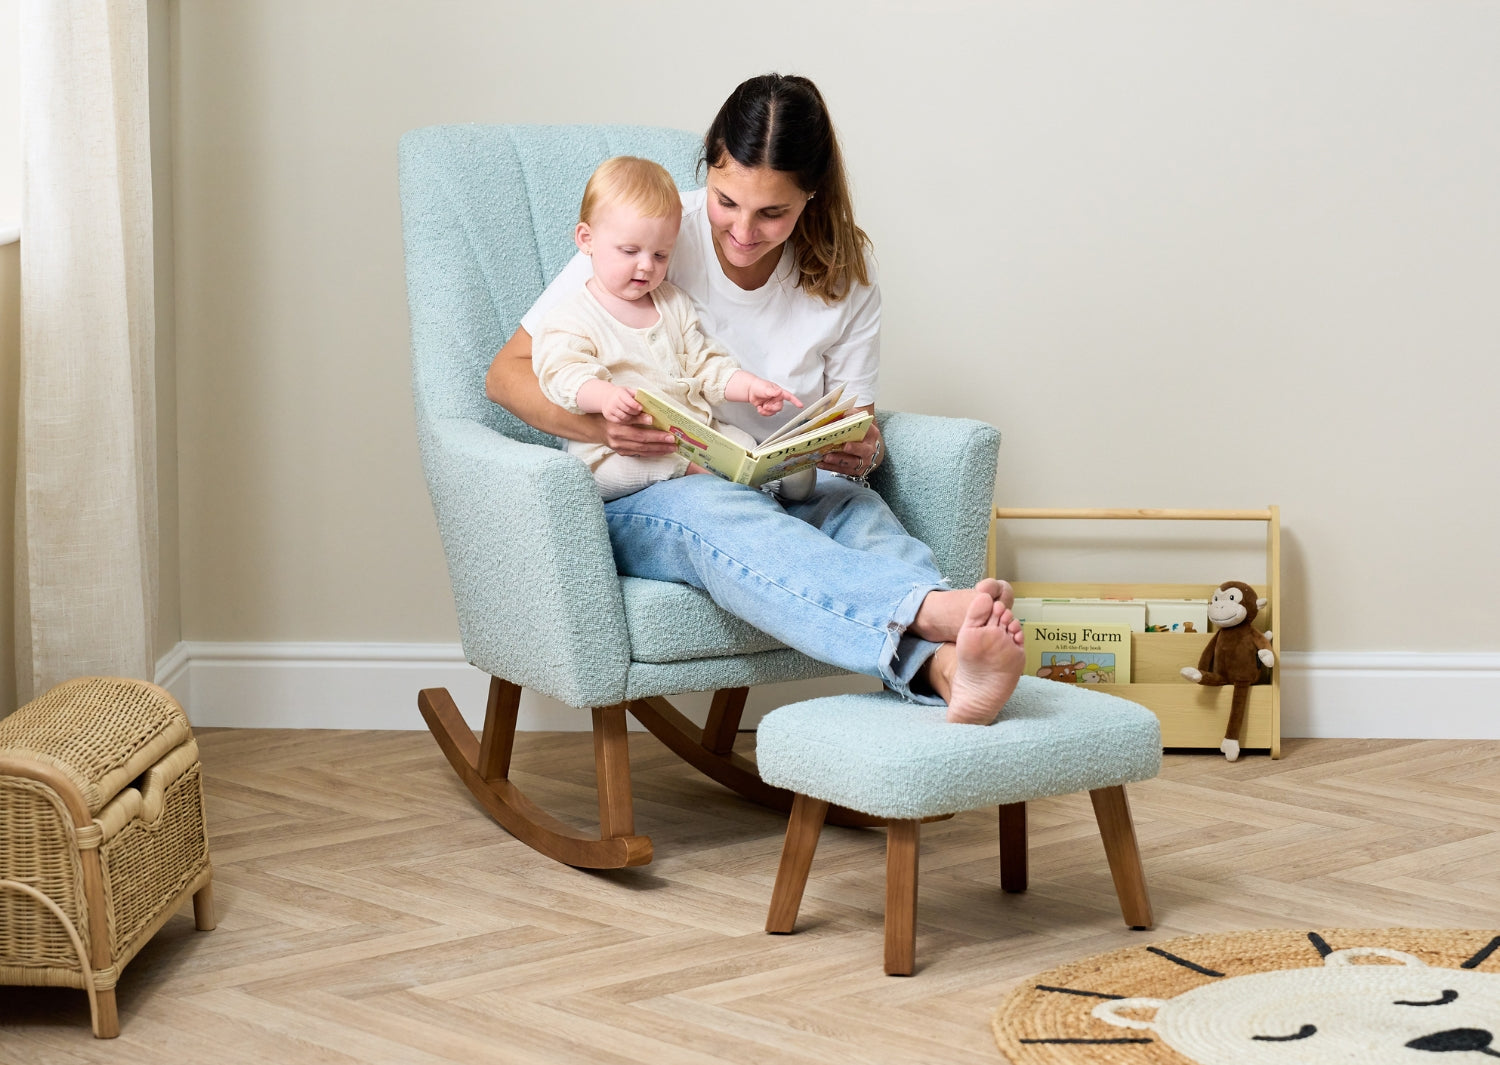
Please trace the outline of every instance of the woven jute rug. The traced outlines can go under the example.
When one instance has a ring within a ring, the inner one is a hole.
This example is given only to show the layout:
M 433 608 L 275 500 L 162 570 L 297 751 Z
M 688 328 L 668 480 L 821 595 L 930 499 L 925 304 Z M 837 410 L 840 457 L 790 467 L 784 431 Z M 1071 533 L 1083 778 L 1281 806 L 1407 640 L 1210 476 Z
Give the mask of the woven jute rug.
M 1383 1065 L 1387 1063 L 1454 1065 L 1500 1060 L 1500 930 L 1436 930 L 1390 928 L 1251 931 L 1181 937 L 1106 953 L 1044 972 L 1023 982 L 1003 1000 L 991 1023 L 1000 1051 L 1015 1065 L 1096 1065 L 1230 1065 Z

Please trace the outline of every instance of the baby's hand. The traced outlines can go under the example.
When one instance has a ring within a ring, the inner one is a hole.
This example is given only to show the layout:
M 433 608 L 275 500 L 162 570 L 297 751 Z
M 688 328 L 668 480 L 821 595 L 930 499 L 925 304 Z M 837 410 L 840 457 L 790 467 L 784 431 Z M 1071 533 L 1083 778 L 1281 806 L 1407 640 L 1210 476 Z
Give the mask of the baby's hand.
M 620 386 L 610 386 L 611 392 L 604 398 L 600 412 L 607 420 L 618 423 L 632 423 L 644 410 L 635 399 L 634 390 Z
M 784 402 L 790 402 L 799 408 L 804 405 L 793 393 L 774 383 L 754 376 L 748 383 L 748 394 L 747 401 L 753 404 L 761 416 L 772 416 L 782 409 Z

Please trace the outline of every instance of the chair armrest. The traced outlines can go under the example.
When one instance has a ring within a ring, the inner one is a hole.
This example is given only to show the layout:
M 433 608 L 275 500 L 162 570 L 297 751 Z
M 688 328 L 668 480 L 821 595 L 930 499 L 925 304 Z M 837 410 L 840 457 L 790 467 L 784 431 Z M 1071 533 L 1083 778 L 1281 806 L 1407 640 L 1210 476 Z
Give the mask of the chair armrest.
M 872 486 L 879 492 L 908 531 L 931 547 L 940 571 L 957 587 L 972 586 L 983 574 L 993 506 L 995 474 L 1000 435 L 993 426 L 974 420 L 888 411 L 877 413 L 888 457 L 870 478 Z
M 438 417 L 419 429 L 428 486 L 447 560 L 467 660 L 483 670 L 576 707 L 606 706 L 623 701 L 630 654 L 622 595 L 597 489 L 584 464 L 566 452 L 512 440 L 471 420 Z

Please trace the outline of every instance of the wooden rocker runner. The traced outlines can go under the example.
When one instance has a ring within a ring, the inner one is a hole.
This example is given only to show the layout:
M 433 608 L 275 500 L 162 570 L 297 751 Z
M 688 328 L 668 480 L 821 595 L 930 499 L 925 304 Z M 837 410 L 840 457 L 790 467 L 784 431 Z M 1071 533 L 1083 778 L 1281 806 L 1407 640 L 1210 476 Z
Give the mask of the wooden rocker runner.
M 651 860 L 650 840 L 634 831 L 625 718 L 630 713 L 680 757 L 746 798 L 788 811 L 792 795 L 762 782 L 753 763 L 732 749 L 749 686 L 837 674 L 841 671 L 787 648 L 688 586 L 617 576 L 597 489 L 582 463 L 484 397 L 484 376 L 490 362 L 549 280 L 569 259 L 578 195 L 596 164 L 613 155 L 636 155 L 661 161 L 684 190 L 697 187 L 698 135 L 675 130 L 612 126 L 465 126 L 420 128 L 401 138 L 400 177 L 417 427 L 426 478 L 446 556 L 465 656 L 492 677 L 483 735 L 476 740 L 445 689 L 424 689 L 418 699 L 423 716 L 461 780 L 485 809 L 520 841 L 565 864 L 599 869 L 638 865 Z M 870 478 L 907 530 L 927 543 L 954 587 L 970 586 L 982 576 L 999 438 L 992 427 L 973 421 L 887 412 L 879 416 L 889 459 Z M 600 799 L 600 831 L 587 835 L 538 808 L 508 779 L 520 689 L 525 687 L 592 712 Z M 706 728 L 698 728 L 666 700 L 667 695 L 715 691 Z
M 521 688 L 492 677 L 483 736 L 477 740 L 446 689 L 425 689 L 417 696 L 422 715 L 457 774 L 486 811 L 519 840 L 566 865 L 589 868 L 615 868 L 647 864 L 654 855 L 649 837 L 635 835 L 625 714 L 630 711 L 664 744 L 706 775 L 747 798 L 777 810 L 791 811 L 793 793 L 763 783 L 753 762 L 732 751 L 748 688 L 716 691 L 706 727 L 700 729 L 663 698 L 649 698 L 593 709 L 596 769 L 599 789 L 600 831 L 595 837 L 566 825 L 529 800 L 508 778 Z M 884 820 L 835 806 L 829 810 L 829 822 L 844 825 L 875 825 Z

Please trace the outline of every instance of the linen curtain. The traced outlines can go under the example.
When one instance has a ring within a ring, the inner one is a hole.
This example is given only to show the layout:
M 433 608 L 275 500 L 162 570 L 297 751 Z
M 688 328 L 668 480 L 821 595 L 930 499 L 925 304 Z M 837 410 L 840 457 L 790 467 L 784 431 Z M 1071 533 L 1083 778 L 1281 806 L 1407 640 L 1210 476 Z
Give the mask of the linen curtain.
M 22 0 L 20 15 L 22 160 L 20 429 L 16 518 L 17 689 L 22 702 L 71 676 L 94 674 L 153 678 L 158 587 L 154 375 L 154 306 L 146 0 Z

